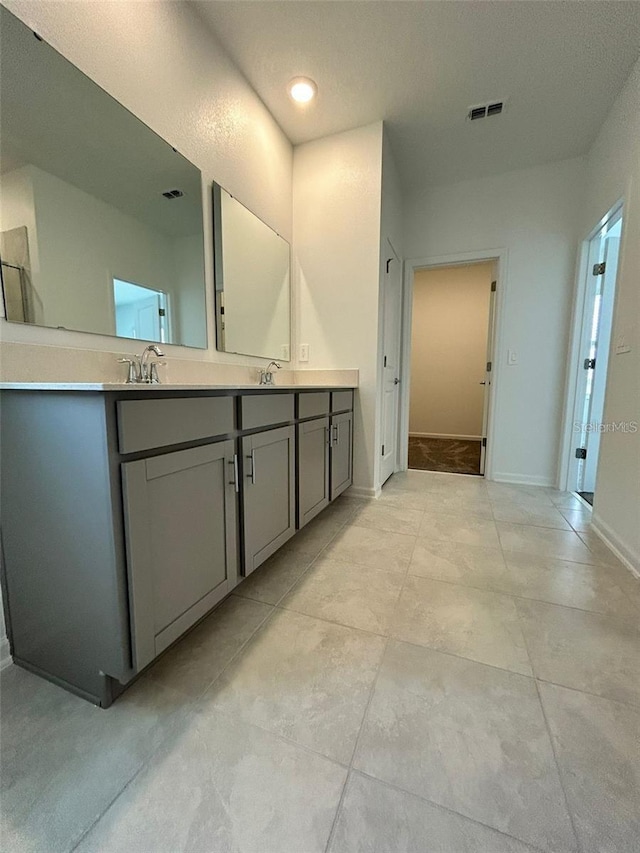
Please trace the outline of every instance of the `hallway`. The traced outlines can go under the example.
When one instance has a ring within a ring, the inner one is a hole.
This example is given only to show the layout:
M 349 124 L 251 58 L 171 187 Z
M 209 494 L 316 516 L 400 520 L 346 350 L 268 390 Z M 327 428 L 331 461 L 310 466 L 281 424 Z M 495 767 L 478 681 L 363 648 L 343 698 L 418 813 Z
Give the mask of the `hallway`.
M 588 529 L 589 513 L 575 497 L 549 489 L 498 484 L 463 476 L 412 471 L 394 476 L 375 503 L 342 497 L 245 582 L 208 618 L 145 674 L 112 708 L 104 712 L 13 666 L 2 674 L 5 844 L 12 851 L 184 851 L 294 853 L 377 851 L 381 853 L 560 853 L 564 851 L 630 853 L 637 848 L 640 787 L 639 585 Z

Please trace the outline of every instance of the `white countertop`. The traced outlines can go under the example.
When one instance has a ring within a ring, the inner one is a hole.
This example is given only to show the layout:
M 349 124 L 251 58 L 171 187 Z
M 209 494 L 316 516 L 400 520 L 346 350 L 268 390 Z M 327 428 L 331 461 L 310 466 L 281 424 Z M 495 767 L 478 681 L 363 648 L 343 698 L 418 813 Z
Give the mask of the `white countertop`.
M 224 384 L 218 385 L 172 384 L 118 383 L 60 382 L 6 382 L 0 384 L 0 390 L 24 390 L 71 391 L 218 391 L 248 391 L 267 392 L 275 390 L 302 391 L 321 391 L 345 389 L 354 389 L 358 386 L 348 385 L 284 385 L 276 384 L 269 386 L 255 384 L 235 385 Z

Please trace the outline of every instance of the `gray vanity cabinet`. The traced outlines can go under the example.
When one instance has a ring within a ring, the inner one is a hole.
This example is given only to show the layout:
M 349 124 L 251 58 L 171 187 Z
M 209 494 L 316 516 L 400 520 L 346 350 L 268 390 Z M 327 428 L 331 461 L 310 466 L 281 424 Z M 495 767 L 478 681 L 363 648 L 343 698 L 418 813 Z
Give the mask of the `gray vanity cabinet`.
M 242 514 L 244 551 L 244 574 L 248 575 L 258 567 L 295 533 L 295 427 L 292 425 L 252 434 L 241 439 L 243 462 L 243 510 Z
M 330 471 L 328 442 L 329 434 L 329 417 L 323 417 L 299 424 L 297 449 L 298 455 L 298 525 L 300 529 L 328 505 L 330 497 Z
M 203 616 L 230 591 L 236 572 L 236 507 L 234 441 L 228 440 L 122 464 L 125 527 L 134 667 L 138 672 Z
M 352 481 L 353 457 L 353 412 L 346 412 L 331 417 L 330 434 L 331 482 L 331 500 L 333 500 L 349 487 Z
M 352 483 L 352 389 L 215 389 L 119 386 L 112 388 L 45 388 L 1 388 L 0 502 L 0 574 L 10 647 L 14 662 L 106 708 L 132 680 L 286 542 L 329 503 Z

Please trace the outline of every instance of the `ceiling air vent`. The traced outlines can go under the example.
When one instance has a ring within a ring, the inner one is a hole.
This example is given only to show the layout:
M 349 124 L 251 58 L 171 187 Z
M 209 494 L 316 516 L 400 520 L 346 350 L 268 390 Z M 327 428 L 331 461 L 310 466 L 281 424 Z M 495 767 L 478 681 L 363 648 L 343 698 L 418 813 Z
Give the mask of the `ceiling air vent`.
M 504 101 L 493 101 L 487 104 L 470 107 L 467 114 L 467 118 L 472 121 L 491 116 L 499 115 L 503 111 L 504 105 Z
M 163 192 L 162 195 L 166 198 L 171 200 L 172 199 L 183 197 L 184 195 L 183 191 L 176 189 L 172 189 Z

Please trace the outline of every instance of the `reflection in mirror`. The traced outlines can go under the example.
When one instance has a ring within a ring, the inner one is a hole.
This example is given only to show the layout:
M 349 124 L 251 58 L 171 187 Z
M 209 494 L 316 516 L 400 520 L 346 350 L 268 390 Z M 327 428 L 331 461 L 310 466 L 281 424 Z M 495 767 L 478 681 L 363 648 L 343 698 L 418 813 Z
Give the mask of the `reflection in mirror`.
M 6 317 L 9 321 L 196 347 L 207 346 L 201 175 L 198 169 L 0 5 L 0 256 Z
M 213 190 L 214 237 L 214 271 L 215 275 L 217 348 L 223 351 L 286 361 L 290 360 L 290 248 L 287 242 L 222 188 L 214 183 Z

